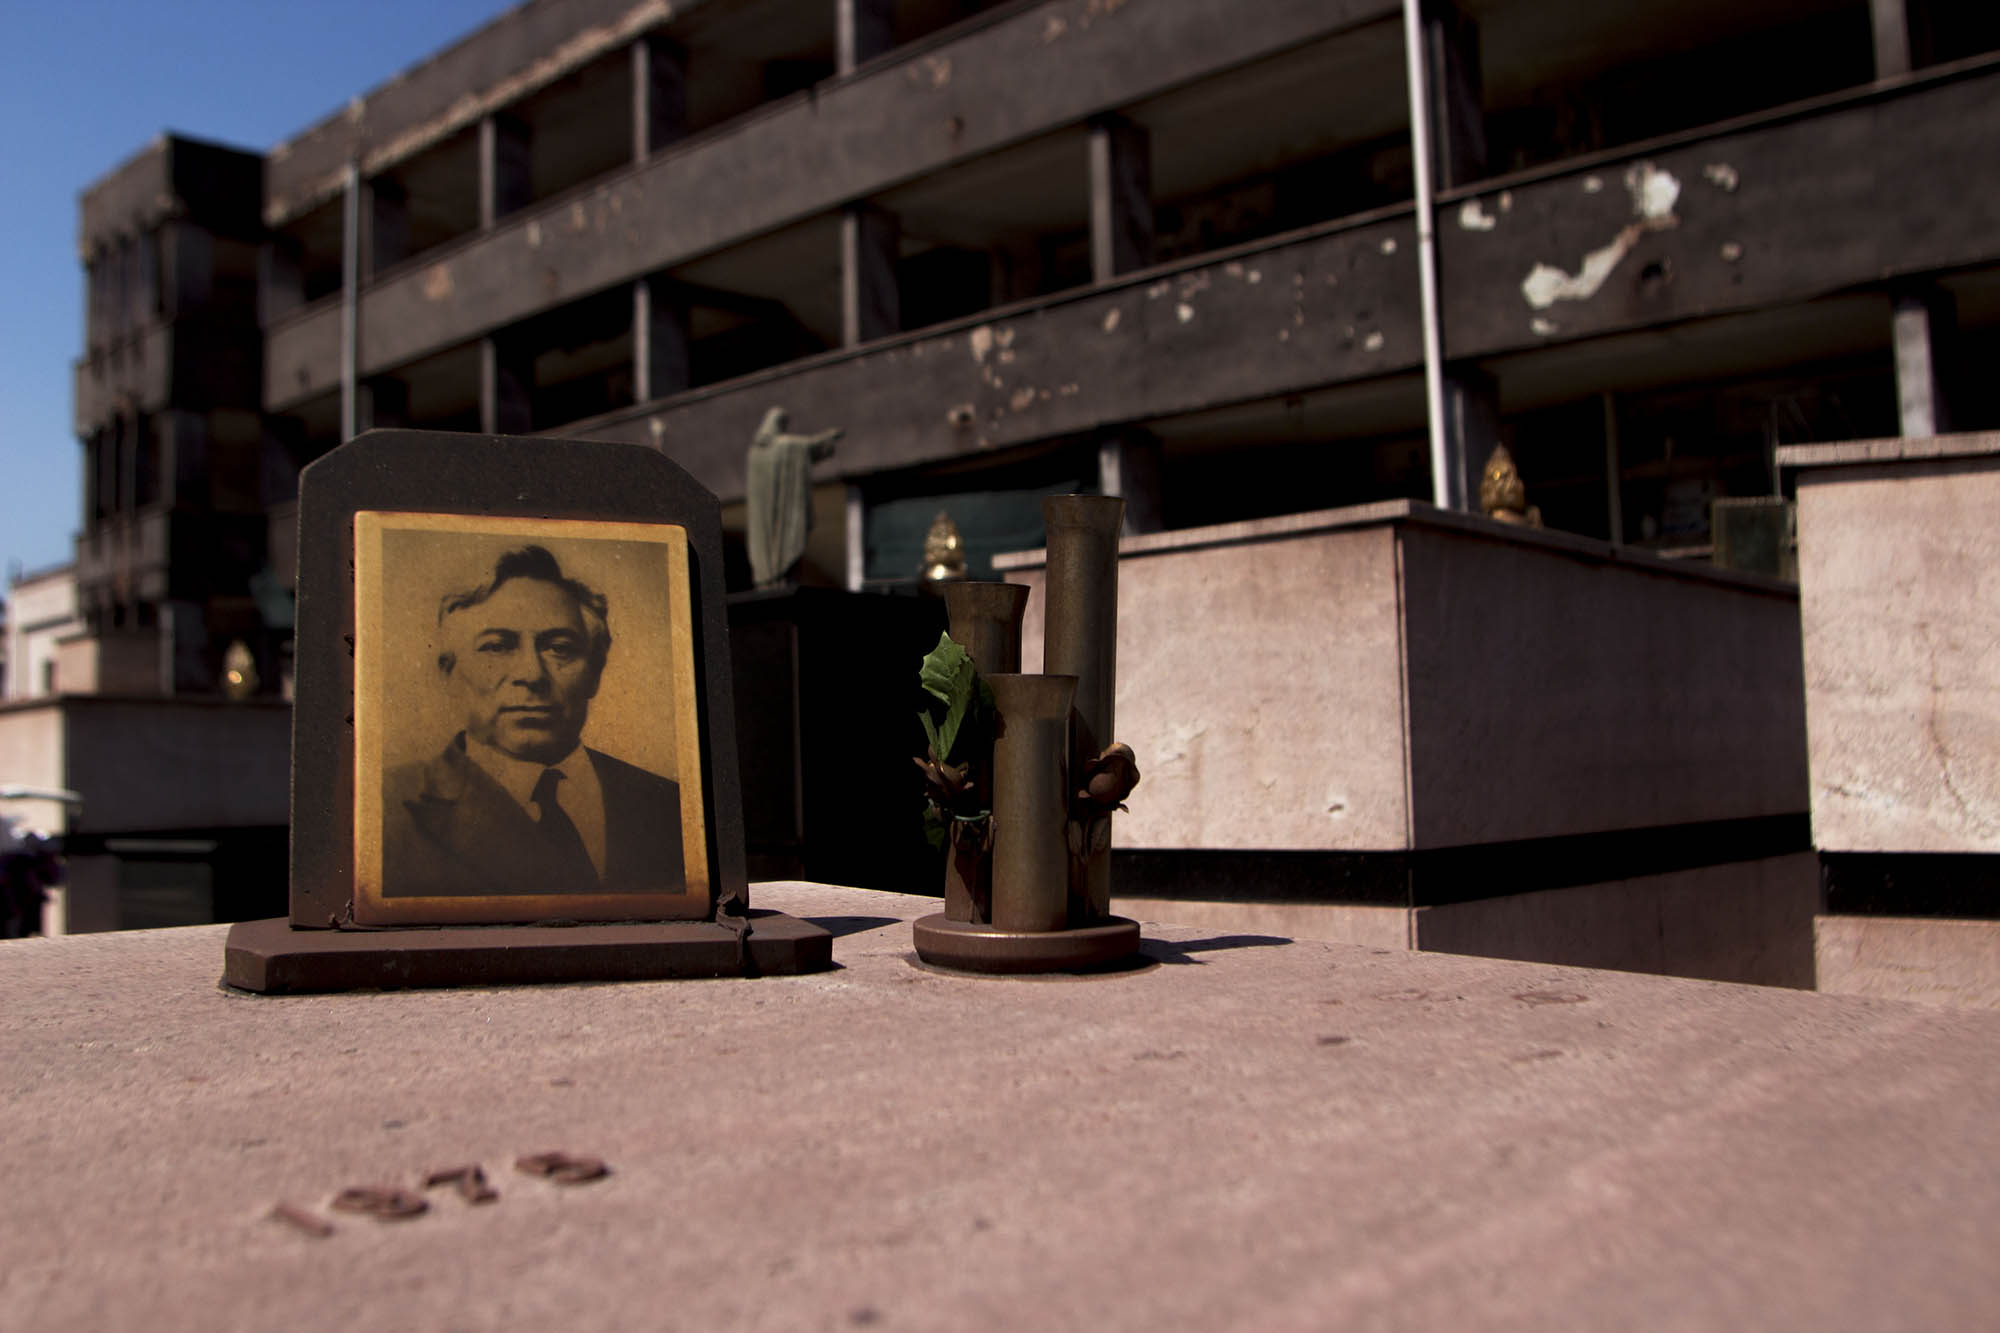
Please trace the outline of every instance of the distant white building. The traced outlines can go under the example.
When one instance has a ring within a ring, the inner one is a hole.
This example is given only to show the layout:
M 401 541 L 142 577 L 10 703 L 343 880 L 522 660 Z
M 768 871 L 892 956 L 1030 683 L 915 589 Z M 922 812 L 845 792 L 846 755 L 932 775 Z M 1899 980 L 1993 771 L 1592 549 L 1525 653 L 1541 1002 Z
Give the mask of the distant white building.
M 0 696 L 8 700 L 36 699 L 56 695 L 66 686 L 61 668 L 62 644 L 82 637 L 85 627 L 78 613 L 77 585 L 73 565 L 65 565 L 16 577 L 11 584 L 7 617 L 4 691 Z M 66 682 L 74 690 L 77 682 Z

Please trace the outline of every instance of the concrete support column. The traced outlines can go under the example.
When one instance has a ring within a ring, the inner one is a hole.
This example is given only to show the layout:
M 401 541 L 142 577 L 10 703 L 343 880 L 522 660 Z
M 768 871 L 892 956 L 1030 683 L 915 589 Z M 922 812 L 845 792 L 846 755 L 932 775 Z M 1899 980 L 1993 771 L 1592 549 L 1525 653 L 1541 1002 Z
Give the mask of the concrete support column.
M 207 415 L 184 409 L 171 408 L 156 414 L 154 423 L 161 459 L 160 469 L 163 500 L 167 503 L 206 508 L 210 501 L 209 433 Z
M 1903 75 L 1933 62 L 1930 0 L 1870 0 L 1876 78 L 1881 79 Z
M 1906 437 L 1923 437 L 1951 430 L 1947 389 L 1952 346 L 1956 333 L 1956 309 L 1952 295 L 1931 284 L 1914 284 L 1892 292 L 1892 332 L 1898 399 L 1899 432 Z
M 480 218 L 482 228 L 489 228 L 502 218 L 526 206 L 532 199 L 530 160 L 530 131 L 524 123 L 510 116 L 495 114 L 484 117 L 480 123 L 479 154 L 480 178 Z
M 202 694 L 215 692 L 219 686 L 218 676 L 210 669 L 206 615 L 202 604 L 189 601 L 168 601 L 161 604 L 160 635 L 161 686 L 165 692 L 179 694 Z
M 849 74 L 859 65 L 889 50 L 893 45 L 893 0 L 836 0 L 836 72 L 841 75 Z
M 301 246 L 286 238 L 276 238 L 261 246 L 259 257 L 259 320 L 265 327 L 305 303 Z
M 1446 445 L 1452 486 L 1447 495 L 1447 507 L 1474 513 L 1479 509 L 1479 481 L 1485 461 L 1499 441 L 1497 388 L 1492 378 L 1471 364 L 1446 364 L 1443 376 L 1443 401 Z
M 842 345 L 852 347 L 897 332 L 900 327 L 900 302 L 896 266 L 899 255 L 899 226 L 895 216 L 863 205 L 850 207 L 843 212 L 841 229 Z
M 686 52 L 677 44 L 658 35 L 645 35 L 634 41 L 631 47 L 633 160 L 640 163 L 662 148 L 684 137 L 687 132 Z
M 160 318 L 171 320 L 200 313 L 211 300 L 214 274 L 213 239 L 205 229 L 183 219 L 171 219 L 159 225 L 155 244 L 143 246 L 141 286 L 155 291 Z
M 117 507 L 120 514 L 131 515 L 136 508 L 137 484 L 139 465 L 138 457 L 141 445 L 141 427 L 138 417 L 130 414 L 121 414 L 117 419 Z
M 404 381 L 385 376 L 368 379 L 360 385 L 358 407 L 358 430 L 409 426 L 408 387 Z
M 532 399 L 533 377 L 532 360 L 511 340 L 498 335 L 491 335 L 481 340 L 481 375 L 480 396 L 481 430 L 487 434 L 526 434 L 532 431 Z
M 1089 155 L 1091 253 L 1093 280 L 1104 283 L 1118 275 L 1148 266 L 1153 261 L 1154 219 L 1150 190 L 1150 136 L 1146 130 L 1114 116 L 1094 121 L 1090 128 Z
M 691 386 L 691 338 L 688 307 L 671 282 L 659 275 L 643 278 L 633 284 L 634 400 L 641 403 L 681 392 Z
M 364 183 L 361 242 L 362 257 L 361 272 L 369 278 L 402 261 L 409 253 L 408 207 L 406 190 L 394 181 L 378 178 Z
M 1125 501 L 1122 530 L 1126 536 L 1163 531 L 1162 446 L 1156 438 L 1144 431 L 1125 431 L 1102 440 L 1099 445 L 1099 486 L 1102 494 L 1121 496 Z
M 866 558 L 866 514 L 865 501 L 861 487 L 848 484 L 845 493 L 845 586 L 849 592 L 861 592 L 865 580 Z
M 1480 43 L 1477 22 L 1459 8 L 1455 0 L 1426 0 L 1422 7 L 1435 161 L 1434 188 L 1442 192 L 1478 179 L 1485 174 L 1487 148 L 1484 122 Z

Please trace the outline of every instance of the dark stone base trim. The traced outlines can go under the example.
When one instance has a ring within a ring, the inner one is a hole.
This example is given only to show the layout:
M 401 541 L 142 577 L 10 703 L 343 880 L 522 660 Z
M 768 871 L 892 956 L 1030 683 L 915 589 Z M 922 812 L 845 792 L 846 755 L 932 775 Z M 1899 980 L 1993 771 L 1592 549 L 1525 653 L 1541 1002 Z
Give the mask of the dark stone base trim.
M 1343 852 L 1113 849 L 1113 895 L 1200 901 L 1256 900 L 1260 902 L 1321 903 L 1400 907 L 1432 906 L 1608 882 L 1810 851 L 1809 816 L 1798 814 L 1417 851 Z
M 1962 918 L 1988 920 L 2000 919 L 2000 854 L 1960 853 L 1820 853 L 1820 861 L 1825 911 L 1837 915 Z
M 712 922 L 631 923 L 566 926 L 499 926 L 371 931 L 300 930 L 282 918 L 243 922 L 232 927 L 225 945 L 225 984 L 265 994 L 601 981 L 624 981 L 796 974 L 831 968 L 831 934 L 817 925 L 777 912 L 752 910 L 747 950 L 740 955 L 735 931 Z

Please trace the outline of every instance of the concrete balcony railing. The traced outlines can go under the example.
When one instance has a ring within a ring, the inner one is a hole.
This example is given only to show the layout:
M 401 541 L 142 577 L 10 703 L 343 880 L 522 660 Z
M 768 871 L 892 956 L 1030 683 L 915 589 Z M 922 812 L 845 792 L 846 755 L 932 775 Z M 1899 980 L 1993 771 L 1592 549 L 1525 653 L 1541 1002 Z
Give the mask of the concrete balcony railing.
M 1973 191 L 1961 206 L 1909 216 L 1900 201 L 1937 179 L 1974 178 L 2000 153 L 2000 62 L 1984 61 L 1913 85 L 1825 100 L 1708 136 L 1686 136 L 1639 153 L 1598 158 L 1453 198 L 1440 229 L 1445 355 L 1471 358 L 1812 299 L 1893 277 L 2000 260 L 2000 200 Z M 726 499 L 742 495 L 742 449 L 778 391 L 796 419 L 852 424 L 857 404 L 866 404 L 867 431 L 851 431 L 838 463 L 851 476 L 1225 403 L 1285 394 L 1421 368 L 1412 209 L 1366 215 L 849 350 L 833 352 L 560 429 L 560 434 L 661 446 Z M 1581 281 L 1590 253 L 1610 243 L 1619 253 L 1600 282 Z
M 375 374 L 517 321 L 542 309 L 654 273 L 967 159 L 1076 124 L 1210 74 L 1400 12 L 1393 0 L 1262 0 L 1254 24 L 1207 0 L 1160 0 L 1112 8 L 1097 0 L 1050 0 L 902 60 L 891 59 L 667 151 L 584 191 L 525 211 L 364 288 L 360 326 L 361 374 Z M 284 411 L 337 386 L 339 310 L 315 307 L 269 330 L 263 395 L 267 411 Z

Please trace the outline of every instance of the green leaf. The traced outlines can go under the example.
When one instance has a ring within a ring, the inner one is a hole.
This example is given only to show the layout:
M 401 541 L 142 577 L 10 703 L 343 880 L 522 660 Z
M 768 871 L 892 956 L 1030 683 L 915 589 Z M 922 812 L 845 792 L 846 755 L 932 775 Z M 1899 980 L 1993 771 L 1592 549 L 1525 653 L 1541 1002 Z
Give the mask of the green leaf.
M 942 817 L 935 808 L 927 808 L 924 813 L 922 823 L 925 840 L 933 850 L 942 850 L 945 844 L 947 833 L 946 826 Z
M 931 738 L 933 752 L 940 763 L 948 760 L 975 692 L 976 672 L 970 655 L 946 634 L 941 634 L 938 643 L 923 660 L 919 680 L 926 691 L 946 705 L 946 712 L 941 724 L 933 731 L 926 716 L 926 729 Z

